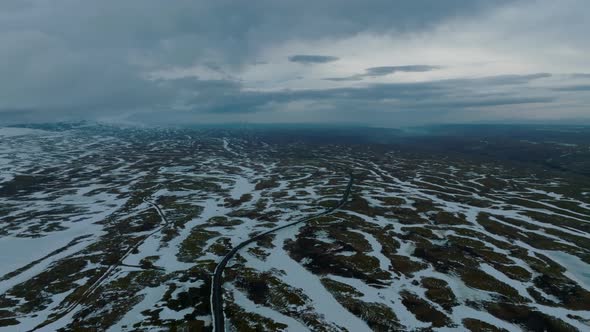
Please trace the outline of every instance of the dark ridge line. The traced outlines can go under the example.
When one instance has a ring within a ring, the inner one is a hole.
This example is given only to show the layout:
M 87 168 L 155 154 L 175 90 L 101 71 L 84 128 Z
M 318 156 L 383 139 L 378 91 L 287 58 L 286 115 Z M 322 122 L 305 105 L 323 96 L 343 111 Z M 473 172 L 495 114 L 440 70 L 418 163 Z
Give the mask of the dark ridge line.
M 349 181 L 346 189 L 342 197 L 337 205 L 324 211 L 308 217 L 303 218 L 294 222 L 275 228 L 257 235 L 247 240 L 240 243 L 227 254 L 223 258 L 216 267 L 212 278 L 211 295 L 211 309 L 213 328 L 213 332 L 225 332 L 225 319 L 223 311 L 223 292 L 222 287 L 223 282 L 222 278 L 223 272 L 227 264 L 238 251 L 244 247 L 258 240 L 267 235 L 300 223 L 306 222 L 319 217 L 327 215 L 342 207 L 347 203 L 353 183 L 353 176 L 352 172 L 349 172 Z

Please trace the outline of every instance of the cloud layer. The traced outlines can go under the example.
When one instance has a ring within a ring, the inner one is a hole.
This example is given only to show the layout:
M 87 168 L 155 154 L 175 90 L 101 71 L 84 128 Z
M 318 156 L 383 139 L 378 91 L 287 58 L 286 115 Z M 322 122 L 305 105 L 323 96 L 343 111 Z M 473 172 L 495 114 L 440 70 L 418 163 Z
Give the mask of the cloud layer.
M 547 0 L 433 0 L 405 1 L 375 0 L 364 2 L 341 0 L 315 1 L 197 1 L 166 3 L 150 0 L 80 2 L 75 0 L 6 0 L 0 3 L 0 115 L 0 123 L 94 119 L 156 123 L 219 122 L 328 122 L 337 121 L 386 126 L 442 122 L 483 121 L 576 120 L 590 118 L 588 111 L 590 76 L 586 74 L 590 65 L 585 33 L 590 27 L 584 14 L 590 7 L 585 0 L 567 0 L 558 3 Z
M 294 55 L 289 57 L 289 61 L 299 63 L 307 64 L 324 63 L 333 62 L 338 60 L 338 57 L 333 56 L 317 55 Z
M 388 75 L 393 74 L 397 72 L 403 72 L 416 73 L 425 72 L 441 68 L 439 66 L 423 65 L 406 65 L 404 66 L 384 66 L 367 68 L 364 73 L 349 76 L 341 77 L 325 78 L 325 80 L 332 81 L 356 81 L 361 80 L 364 78 L 368 78 Z

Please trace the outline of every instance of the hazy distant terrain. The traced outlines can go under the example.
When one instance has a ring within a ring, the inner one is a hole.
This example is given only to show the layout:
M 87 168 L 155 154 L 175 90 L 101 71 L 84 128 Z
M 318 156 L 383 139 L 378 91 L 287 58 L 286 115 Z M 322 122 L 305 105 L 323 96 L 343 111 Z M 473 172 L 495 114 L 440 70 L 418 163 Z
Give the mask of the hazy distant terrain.
M 224 272 L 224 310 L 228 327 L 241 331 L 439 331 L 455 329 L 477 331 L 590 331 L 590 131 L 589 127 L 449 126 L 395 130 L 362 128 L 284 127 L 142 129 L 79 123 L 0 128 L 0 331 L 82 331 L 93 328 L 103 331 L 211 330 L 211 278 L 217 262 L 236 245 L 256 234 L 336 206 L 346 189 L 351 171 L 354 179 L 348 203 L 331 214 L 276 232 L 240 250 Z

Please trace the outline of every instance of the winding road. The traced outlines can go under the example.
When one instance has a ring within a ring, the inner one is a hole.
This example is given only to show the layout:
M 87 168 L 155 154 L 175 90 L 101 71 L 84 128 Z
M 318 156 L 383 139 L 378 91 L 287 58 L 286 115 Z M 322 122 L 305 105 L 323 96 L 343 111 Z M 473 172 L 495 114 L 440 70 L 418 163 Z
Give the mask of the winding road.
M 222 295 L 223 273 L 227 264 L 238 251 L 248 245 L 262 238 L 267 235 L 292 226 L 309 221 L 316 218 L 329 214 L 340 208 L 347 203 L 353 183 L 353 176 L 352 172 L 349 172 L 349 181 L 346 189 L 341 199 L 337 205 L 324 211 L 308 217 L 303 218 L 285 225 L 271 229 L 271 230 L 261 233 L 240 243 L 227 254 L 223 258 L 216 267 L 212 278 L 211 293 L 211 310 L 214 332 L 225 332 L 225 319 L 223 309 L 223 299 Z

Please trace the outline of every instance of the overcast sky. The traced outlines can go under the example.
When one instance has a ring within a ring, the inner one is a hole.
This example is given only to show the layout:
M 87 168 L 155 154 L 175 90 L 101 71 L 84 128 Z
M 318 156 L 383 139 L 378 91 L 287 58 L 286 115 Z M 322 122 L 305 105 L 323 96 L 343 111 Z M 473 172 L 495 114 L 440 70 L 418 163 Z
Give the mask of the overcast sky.
M 590 2 L 586 0 L 330 0 L 264 1 L 188 0 L 110 0 L 90 1 L 68 0 L 1 0 L 0 5 L 0 124 L 76 120 L 82 119 L 130 123 L 164 124 L 193 123 L 350 123 L 388 127 L 435 123 L 506 122 L 529 122 L 590 123 L 590 18 Z

